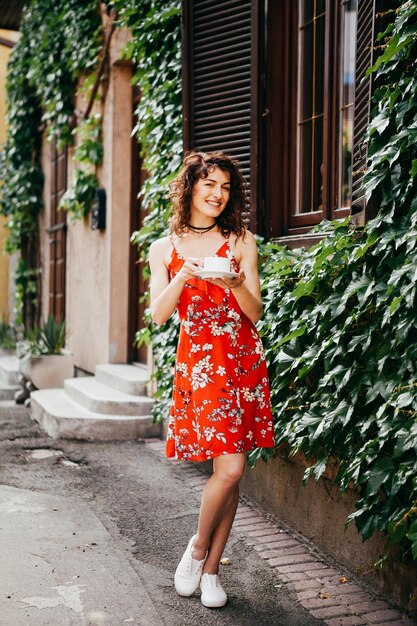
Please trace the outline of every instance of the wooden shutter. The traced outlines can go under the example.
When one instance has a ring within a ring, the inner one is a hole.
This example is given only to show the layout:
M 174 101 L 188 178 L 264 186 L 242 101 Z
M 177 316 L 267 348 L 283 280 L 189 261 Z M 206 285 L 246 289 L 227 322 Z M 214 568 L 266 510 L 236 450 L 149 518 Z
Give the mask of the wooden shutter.
M 238 159 L 249 186 L 251 179 L 256 181 L 257 142 L 256 138 L 257 128 L 256 122 L 257 102 L 256 74 L 252 70 L 257 61 L 257 29 L 252 26 L 257 23 L 257 2 L 249 0 L 225 0 L 221 3 L 216 0 L 183 0 L 183 38 L 184 150 L 195 149 L 205 152 L 221 150 Z M 251 189 L 252 205 L 255 200 L 255 190 Z
M 375 12 L 375 0 L 358 0 L 357 35 L 355 89 L 355 104 L 353 150 L 352 175 L 352 214 L 359 212 L 365 207 L 365 198 L 361 187 L 366 167 L 367 151 L 365 140 L 365 134 L 369 121 L 371 90 L 371 77 L 365 78 L 366 71 L 372 65 L 374 34 Z
M 365 208 L 365 198 L 362 188 L 363 179 L 366 170 L 367 154 L 367 146 L 364 140 L 369 120 L 374 76 L 365 78 L 366 70 L 375 63 L 381 44 L 375 41 L 378 33 L 385 30 L 390 20 L 393 20 L 393 12 L 398 6 L 398 0 L 358 0 L 357 42 L 356 57 L 355 100 L 355 113 L 354 126 L 352 176 L 352 215 L 361 211 Z

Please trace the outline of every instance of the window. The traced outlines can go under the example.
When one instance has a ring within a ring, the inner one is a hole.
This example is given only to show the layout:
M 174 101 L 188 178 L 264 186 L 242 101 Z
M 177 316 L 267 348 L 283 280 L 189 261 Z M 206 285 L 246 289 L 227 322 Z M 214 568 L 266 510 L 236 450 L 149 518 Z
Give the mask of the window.
M 369 112 L 370 85 L 364 85 L 363 76 L 372 59 L 375 13 L 374 0 L 288 0 L 278 3 L 268 0 L 265 16 L 263 37 L 265 42 L 263 57 L 266 71 L 263 112 L 265 116 L 263 150 L 265 164 L 263 184 L 265 203 L 265 235 L 275 237 L 302 237 L 316 224 L 325 219 L 333 219 L 347 215 L 351 211 L 354 176 L 353 164 L 355 145 L 365 130 Z M 355 104 L 359 88 L 366 92 L 356 108 Z M 354 135 L 359 118 L 362 123 L 361 134 Z M 357 69 L 357 54 L 367 62 Z
M 387 15 L 399 0 L 223 0 L 220 9 L 214 0 L 182 0 L 183 16 L 184 149 L 195 147 L 204 150 L 221 149 L 239 158 L 250 184 L 252 207 L 251 227 L 264 236 L 277 238 L 290 245 L 306 245 L 314 237 L 307 235 L 313 226 L 326 218 L 335 219 L 364 209 L 361 183 L 366 166 L 366 147 L 364 137 L 369 117 L 372 82 L 364 74 L 375 59 L 374 36 L 386 26 L 380 16 Z M 205 19 L 215 4 L 217 12 L 215 24 L 206 25 Z
M 323 206 L 322 190 L 324 131 L 325 76 L 326 28 L 326 4 L 324 0 L 302 0 L 299 4 L 297 94 L 296 162 L 296 198 L 294 211 L 297 216 L 307 213 L 322 212 Z
M 291 177 L 294 187 L 292 194 L 293 201 L 288 219 L 289 232 L 308 228 L 325 218 L 332 219 L 346 213 L 350 208 L 354 109 L 356 30 L 356 0 L 298 0 L 296 15 L 297 42 L 295 47 L 297 70 L 297 79 L 294 86 L 293 100 L 296 104 L 296 116 L 290 148 L 295 154 L 293 159 L 294 169 Z

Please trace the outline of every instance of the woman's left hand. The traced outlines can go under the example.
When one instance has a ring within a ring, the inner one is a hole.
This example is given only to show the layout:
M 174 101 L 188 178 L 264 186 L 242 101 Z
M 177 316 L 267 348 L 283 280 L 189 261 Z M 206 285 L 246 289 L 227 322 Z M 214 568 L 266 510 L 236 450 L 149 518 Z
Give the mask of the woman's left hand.
M 224 289 L 229 289 L 233 290 L 240 287 L 246 278 L 244 270 L 240 270 L 239 275 L 235 278 L 230 278 L 222 277 L 224 278 L 205 279 L 212 284 L 214 284 Z

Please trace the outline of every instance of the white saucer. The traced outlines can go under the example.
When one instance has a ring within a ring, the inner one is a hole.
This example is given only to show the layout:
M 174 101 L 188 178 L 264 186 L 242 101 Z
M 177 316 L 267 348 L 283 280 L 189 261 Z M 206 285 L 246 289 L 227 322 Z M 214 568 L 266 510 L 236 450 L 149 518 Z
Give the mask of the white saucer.
M 239 273 L 233 272 L 218 271 L 202 269 L 195 271 L 195 277 L 204 279 L 208 278 L 235 278 L 239 276 Z

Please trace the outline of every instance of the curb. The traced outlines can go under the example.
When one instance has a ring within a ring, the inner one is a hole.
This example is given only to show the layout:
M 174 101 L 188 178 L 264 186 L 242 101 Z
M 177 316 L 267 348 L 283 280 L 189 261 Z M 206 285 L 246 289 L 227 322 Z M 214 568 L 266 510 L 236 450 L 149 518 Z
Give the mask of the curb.
M 390 603 L 375 596 L 362 585 L 351 582 L 349 576 L 336 566 L 329 566 L 313 545 L 300 535 L 280 522 L 274 521 L 258 510 L 248 498 L 241 497 L 231 534 L 243 540 L 255 550 L 261 558 L 265 560 L 278 577 L 280 584 L 277 588 L 288 588 L 295 592 L 298 602 L 314 617 L 322 620 L 329 626 L 417 626 L 417 621 L 401 612 Z M 208 479 L 195 465 L 169 459 L 183 473 L 186 483 L 195 490 L 201 492 Z M 165 442 L 158 440 L 147 440 L 146 444 L 148 448 L 165 457 Z

